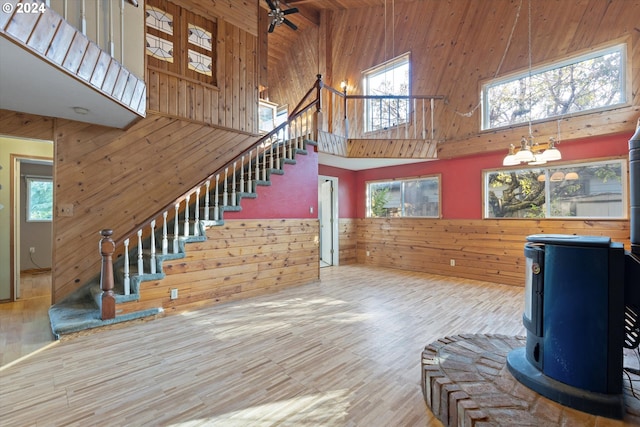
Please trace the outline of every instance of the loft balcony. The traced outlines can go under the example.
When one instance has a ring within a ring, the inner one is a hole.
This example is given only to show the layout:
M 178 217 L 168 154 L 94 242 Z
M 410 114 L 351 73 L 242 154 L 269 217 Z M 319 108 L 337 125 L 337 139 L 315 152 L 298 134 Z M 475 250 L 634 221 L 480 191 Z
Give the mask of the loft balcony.
M 83 1 L 51 0 L 51 8 L 42 2 L 5 0 L 0 15 L 0 109 L 74 120 L 117 128 L 124 128 L 146 115 L 146 86 L 143 78 L 137 76 L 144 76 L 143 11 L 135 6 L 136 2 L 114 2 L 107 0 Z

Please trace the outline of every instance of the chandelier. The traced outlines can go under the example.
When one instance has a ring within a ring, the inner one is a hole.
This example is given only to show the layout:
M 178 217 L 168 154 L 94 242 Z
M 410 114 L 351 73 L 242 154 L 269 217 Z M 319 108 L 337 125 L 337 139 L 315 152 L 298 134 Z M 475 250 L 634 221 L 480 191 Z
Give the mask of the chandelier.
M 529 93 L 528 97 L 529 105 L 528 125 L 529 133 L 528 138 L 523 136 L 520 143 L 520 148 L 511 143 L 507 156 L 503 159 L 503 166 L 513 166 L 523 163 L 531 165 L 541 165 L 548 162 L 561 159 L 561 153 L 554 145 L 559 144 L 560 130 L 560 120 L 558 120 L 558 139 L 550 138 L 548 144 L 539 144 L 534 141 L 531 119 L 532 103 L 532 89 L 531 85 L 532 67 L 531 3 L 531 0 L 528 0 L 528 85 Z

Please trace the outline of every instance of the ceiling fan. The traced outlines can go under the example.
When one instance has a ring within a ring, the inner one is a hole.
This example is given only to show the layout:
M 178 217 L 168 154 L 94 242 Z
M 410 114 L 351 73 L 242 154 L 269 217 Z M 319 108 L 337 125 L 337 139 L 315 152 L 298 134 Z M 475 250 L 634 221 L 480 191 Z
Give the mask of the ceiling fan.
M 280 25 L 284 23 L 292 29 L 297 31 L 297 26 L 285 17 L 287 15 L 299 12 L 297 8 L 281 9 L 279 4 L 279 0 L 265 0 L 271 10 L 268 15 L 271 19 L 271 22 L 268 31 L 270 33 L 274 32 L 275 27 Z

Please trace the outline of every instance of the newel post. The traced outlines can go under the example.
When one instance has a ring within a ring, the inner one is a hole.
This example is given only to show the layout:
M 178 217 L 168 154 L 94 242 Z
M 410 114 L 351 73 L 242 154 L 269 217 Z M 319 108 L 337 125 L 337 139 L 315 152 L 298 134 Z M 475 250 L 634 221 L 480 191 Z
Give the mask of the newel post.
M 318 103 L 317 101 L 316 108 L 317 112 L 321 112 L 322 110 L 322 102 L 321 91 L 323 87 L 322 75 L 321 74 L 317 74 L 317 80 L 316 85 L 317 97 Z
M 102 303 L 101 316 L 102 320 L 112 319 L 115 318 L 115 296 L 113 291 L 114 287 L 113 263 L 112 256 L 115 250 L 115 244 L 111 237 L 113 230 L 109 229 L 105 229 L 100 232 L 102 236 L 100 243 L 100 251 L 102 258 L 102 265 L 100 283 L 102 291 Z
M 317 92 L 316 117 L 314 133 L 313 137 L 317 141 L 319 140 L 320 130 L 321 132 L 323 124 L 322 103 L 322 89 L 324 85 L 321 74 L 317 74 L 317 80 L 316 84 Z M 315 147 L 316 150 L 319 147 Z

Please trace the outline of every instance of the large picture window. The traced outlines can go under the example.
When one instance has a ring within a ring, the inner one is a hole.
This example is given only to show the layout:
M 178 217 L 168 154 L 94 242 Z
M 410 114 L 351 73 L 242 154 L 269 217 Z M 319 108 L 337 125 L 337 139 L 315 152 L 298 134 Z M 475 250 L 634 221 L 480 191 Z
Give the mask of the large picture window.
M 44 177 L 25 177 L 26 181 L 27 196 L 26 203 L 26 220 L 29 222 L 35 222 L 52 221 L 53 215 L 53 184 L 52 179 Z
M 367 217 L 423 217 L 440 218 L 440 180 L 438 176 L 409 179 L 371 182 L 367 183 Z
M 626 183 L 627 169 L 625 160 L 609 160 L 594 162 L 546 167 L 485 171 L 484 175 L 485 189 L 485 218 L 536 218 L 621 219 L 627 216 L 627 198 Z
M 482 86 L 482 129 L 490 129 L 550 118 L 576 113 L 615 106 L 626 102 L 625 82 L 626 78 L 626 44 L 619 45 L 546 66 L 532 69 L 531 74 L 527 71 L 508 78 L 498 79 Z
M 365 103 L 365 130 L 369 132 L 387 129 L 409 122 L 409 101 L 405 99 L 384 98 L 381 96 L 406 96 L 410 94 L 409 88 L 410 72 L 409 54 L 406 54 L 364 72 L 364 93 L 368 96 L 376 96 L 381 97 L 376 99 L 367 99 Z

